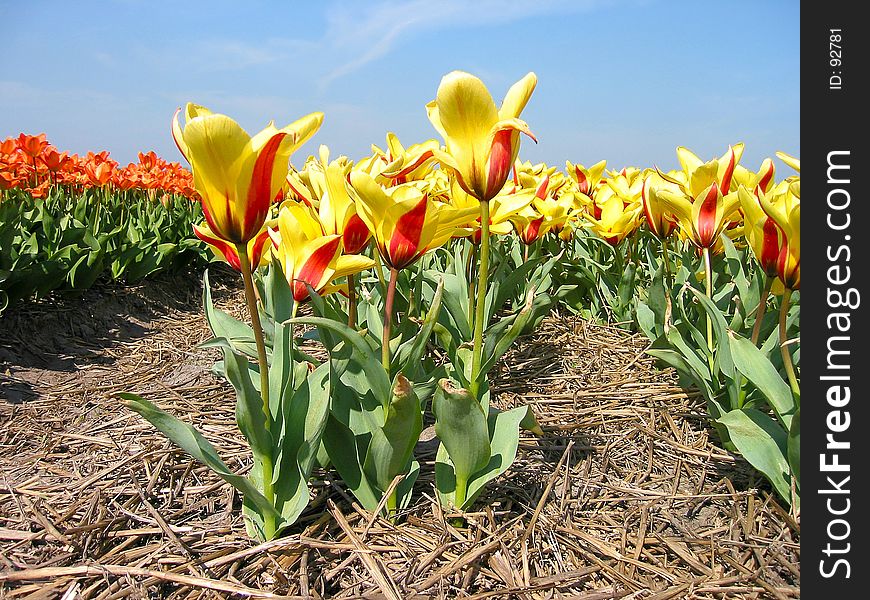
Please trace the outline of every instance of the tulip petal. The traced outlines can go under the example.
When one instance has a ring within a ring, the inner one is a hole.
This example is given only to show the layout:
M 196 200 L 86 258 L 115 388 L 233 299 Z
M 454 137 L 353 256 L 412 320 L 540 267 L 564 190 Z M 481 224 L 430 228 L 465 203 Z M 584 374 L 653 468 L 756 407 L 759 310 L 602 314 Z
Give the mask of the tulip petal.
M 774 181 L 775 167 L 773 162 L 770 158 L 766 158 L 762 164 L 759 173 L 759 179 L 757 185 L 765 192 L 769 191 Z
M 365 256 L 354 254 L 340 255 L 335 263 L 333 279 L 335 279 L 362 271 L 374 267 L 375 261 Z
M 498 110 L 487 88 L 479 78 L 461 71 L 453 71 L 443 77 L 437 92 L 436 101 L 440 122 L 449 140 L 454 139 L 461 145 L 471 144 L 480 139 L 485 138 L 494 124 L 499 120 Z
M 679 161 L 684 172 L 689 175 L 704 163 L 696 154 L 684 147 L 680 146 L 676 151 Z
M 381 187 L 369 174 L 359 171 L 352 171 L 350 175 L 352 188 L 356 191 L 356 201 L 357 213 L 364 222 L 370 231 L 374 232 L 378 231 L 378 224 L 382 221 L 388 210 L 394 203 Z
M 701 194 L 693 205 L 693 223 L 697 236 L 696 243 L 702 248 L 709 248 L 714 244 L 718 235 L 721 221 L 720 204 L 721 195 L 718 186 L 715 182 Z
M 426 220 L 429 199 L 424 195 L 409 208 L 408 201 L 391 206 L 391 212 L 402 212 L 396 219 L 389 239 L 388 254 L 385 258 L 393 268 L 401 269 L 413 262 L 426 249 L 421 247 L 421 238 Z
M 341 249 L 341 238 L 337 236 L 324 236 L 311 241 L 302 250 L 303 259 L 300 264 L 294 265 L 296 269 L 293 275 L 293 291 L 294 299 L 301 302 L 308 297 L 307 284 L 316 290 L 321 288 L 332 279 L 330 266 L 337 258 Z
M 792 168 L 800 174 L 800 159 L 780 151 L 778 151 L 774 154 L 787 165 Z
M 505 96 L 497 115 L 500 120 L 519 117 L 522 111 L 528 102 L 537 84 L 537 78 L 534 72 L 530 72 L 510 87 Z
M 231 267 L 237 271 L 241 272 L 241 263 L 234 245 L 222 239 L 214 234 L 210 228 L 197 225 L 193 225 L 194 232 L 197 237 L 211 246 L 214 252 L 223 260 L 228 263 Z

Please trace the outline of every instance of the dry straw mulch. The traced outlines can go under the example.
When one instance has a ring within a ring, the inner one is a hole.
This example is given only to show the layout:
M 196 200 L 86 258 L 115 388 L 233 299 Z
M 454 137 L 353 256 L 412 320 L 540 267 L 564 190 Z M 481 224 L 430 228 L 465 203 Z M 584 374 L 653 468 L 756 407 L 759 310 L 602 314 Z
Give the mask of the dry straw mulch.
M 489 486 L 462 528 L 434 502 L 432 469 L 436 445 L 428 434 L 416 453 L 423 467 L 413 505 L 394 525 L 358 507 L 333 472 L 316 473 L 311 506 L 284 538 L 260 544 L 246 538 L 238 497 L 230 487 L 168 443 L 143 420 L 120 406 L 112 394 L 134 390 L 195 424 L 218 447 L 227 463 L 243 472 L 251 463 L 233 417 L 234 396 L 230 387 L 209 372 L 216 354 L 196 346 L 209 336 L 201 311 L 196 277 L 165 277 L 132 289 L 103 286 L 78 299 L 45 302 L 15 310 L 0 319 L 0 598 L 512 598 L 531 599 L 560 598 L 790 598 L 799 596 L 799 526 L 743 460 L 721 449 L 705 423 L 703 400 L 678 386 L 672 373 L 656 369 L 641 337 L 554 314 L 532 335 L 521 339 L 505 358 L 493 386 L 498 406 L 532 405 L 546 435 L 523 435 L 515 466 Z M 241 297 L 232 277 L 217 277 L 215 294 L 220 304 L 241 314 Z

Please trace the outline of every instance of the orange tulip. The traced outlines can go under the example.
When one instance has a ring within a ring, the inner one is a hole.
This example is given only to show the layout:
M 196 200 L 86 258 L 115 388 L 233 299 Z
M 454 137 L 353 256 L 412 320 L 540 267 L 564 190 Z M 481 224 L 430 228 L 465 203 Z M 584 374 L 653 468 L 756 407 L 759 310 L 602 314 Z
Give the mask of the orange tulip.
M 44 148 L 48 146 L 48 142 L 46 140 L 46 134 L 42 133 L 36 136 L 33 136 L 21 133 L 17 139 L 18 147 L 25 155 L 34 160 L 40 156 Z

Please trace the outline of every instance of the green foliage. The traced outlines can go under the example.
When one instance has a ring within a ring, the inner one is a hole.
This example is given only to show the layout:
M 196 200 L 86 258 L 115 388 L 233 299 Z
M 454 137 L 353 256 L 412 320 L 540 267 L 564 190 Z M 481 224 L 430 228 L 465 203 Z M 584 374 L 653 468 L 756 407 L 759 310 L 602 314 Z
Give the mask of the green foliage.
M 435 474 L 438 497 L 442 505 L 461 510 L 469 508 L 480 494 L 487 483 L 507 470 L 515 460 L 519 439 L 519 428 L 528 425 L 527 419 L 531 413 L 525 406 L 502 412 L 492 409 L 486 415 L 479 402 L 465 390 L 457 387 L 447 379 L 441 379 L 432 404 L 436 418 L 435 431 L 441 441 L 436 457 Z
M 137 412 L 194 458 L 208 466 L 243 495 L 243 507 L 249 534 L 261 540 L 273 537 L 295 522 L 310 501 L 308 481 L 317 462 L 317 454 L 330 412 L 330 364 L 315 366 L 293 349 L 293 323 L 275 322 L 271 323 L 272 339 L 268 364 L 269 405 L 264 407 L 258 368 L 249 359 L 250 341 L 247 336 L 251 329 L 213 306 L 206 273 L 204 289 L 204 303 L 207 317 L 215 337 L 203 346 L 221 348 L 224 357 L 219 370 L 232 385 L 236 393 L 236 421 L 251 450 L 254 465 L 246 477 L 233 474 L 219 458 L 218 451 L 190 426 L 137 396 L 123 393 L 126 406 Z M 278 264 L 273 264 L 265 280 L 265 297 L 280 301 L 287 310 L 292 311 L 292 295 Z
M 777 493 L 789 504 L 800 499 L 792 496 L 792 477 L 799 494 L 800 398 L 792 392 L 783 373 L 777 319 L 780 303 L 777 298 L 767 298 L 772 307 L 765 311 L 759 329 L 760 348 L 748 338 L 755 324 L 757 306 L 762 297 L 763 274 L 753 267 L 749 257 L 723 236 L 724 256 L 713 264 L 713 289 L 711 298 L 695 287 L 698 262 L 691 249 L 677 255 L 677 260 L 667 270 L 664 264 L 658 265 L 643 298 L 637 298 L 636 318 L 638 326 L 653 342 L 649 353 L 675 369 L 686 384 L 694 385 L 706 398 L 709 417 L 725 448 L 740 454 L 770 481 Z M 786 327 L 795 327 L 800 308 L 792 305 Z M 709 318 L 713 334 L 712 353 L 702 327 Z M 671 282 L 666 272 L 673 273 Z
M 206 248 L 193 234 L 192 225 L 202 219 L 201 205 L 183 198 L 172 198 L 166 205 L 131 193 L 104 195 L 99 189 L 79 195 L 71 195 L 61 188 L 55 188 L 44 200 L 34 199 L 24 191 L 10 190 L 0 202 L 0 309 L 33 296 L 41 297 L 53 290 L 85 290 L 101 277 L 133 283 L 160 271 L 171 271 L 189 263 L 204 264 L 209 260 Z

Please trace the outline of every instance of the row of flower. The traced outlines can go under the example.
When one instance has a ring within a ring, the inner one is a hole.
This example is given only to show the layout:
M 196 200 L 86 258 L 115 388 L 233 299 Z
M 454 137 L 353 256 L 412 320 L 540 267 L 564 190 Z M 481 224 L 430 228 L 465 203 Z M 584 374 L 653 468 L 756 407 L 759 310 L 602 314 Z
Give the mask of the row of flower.
M 33 135 L 22 133 L 16 138 L 10 137 L 0 142 L 0 190 L 22 189 L 35 198 L 45 198 L 53 186 L 62 185 L 79 194 L 86 189 L 110 187 L 120 191 L 143 190 L 153 194 L 182 196 L 191 199 L 197 199 L 191 173 L 179 163 L 167 161 L 159 157 L 152 151 L 138 154 L 138 162 L 122 167 L 105 150 L 97 153 L 89 152 L 84 156 L 62 152 L 48 142 L 44 133 Z
M 36 296 L 43 296 L 54 290 L 82 291 L 101 278 L 135 282 L 153 273 L 175 269 L 191 263 L 205 264 L 208 260 L 207 248 L 193 235 L 192 226 L 203 218 L 193 183 L 192 174 L 178 163 L 166 162 L 153 152 L 139 153 L 139 161 L 121 169 L 106 151 L 82 156 L 60 152 L 46 141 L 44 134 L 33 136 L 22 133 L 16 138 L 8 138 L 0 144 L 0 314 L 11 304 Z
M 604 162 L 588 167 L 567 163 L 567 171 L 517 161 L 521 136 L 535 137 L 520 116 L 537 83 L 532 72 L 511 87 L 499 107 L 479 78 L 457 71 L 445 76 L 426 112 L 441 138 L 405 147 L 390 133 L 386 147 L 359 161 L 332 157 L 324 146 L 298 170 L 288 166 L 291 154 L 315 134 L 324 116 L 314 112 L 279 130 L 271 124 L 251 138 L 232 118 L 190 103 L 172 119 L 173 138 L 192 168 L 205 219 L 194 231 L 242 275 L 251 325 L 213 307 L 206 277 L 204 310 L 224 359 L 214 366 L 235 388 L 237 422 L 250 445 L 254 465 L 247 476 L 234 474 L 197 430 L 136 395 L 123 393 L 125 403 L 241 492 L 249 533 L 269 540 L 294 522 L 309 503 L 308 480 L 316 466 L 333 468 L 364 507 L 395 519 L 409 503 L 420 467 L 414 455 L 425 413 L 431 411 L 440 443 L 433 470 L 438 499 L 447 510 L 468 510 L 488 482 L 509 468 L 515 457 L 521 428 L 543 434 L 528 406 L 503 411 L 490 404 L 489 375 L 511 343 L 555 306 L 632 322 L 654 340 L 650 352 L 672 365 L 704 394 L 712 422 L 726 447 L 741 453 L 768 478 L 785 501 L 796 507 L 799 490 L 799 394 L 795 332 L 799 305 L 799 178 L 794 175 L 776 183 L 771 159 L 756 172 L 741 166 L 742 144 L 730 147 L 724 156 L 705 162 L 686 149 L 677 150 L 682 169 L 664 173 L 654 169 L 607 170 Z M 305 349 L 313 339 L 330 355 L 325 361 Z M 311 302 L 313 317 L 297 314 L 302 302 Z M 780 158 L 797 169 L 799 161 L 783 153 Z

